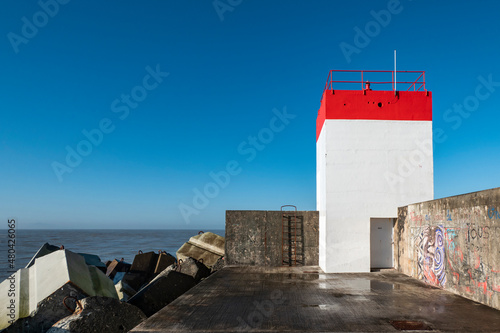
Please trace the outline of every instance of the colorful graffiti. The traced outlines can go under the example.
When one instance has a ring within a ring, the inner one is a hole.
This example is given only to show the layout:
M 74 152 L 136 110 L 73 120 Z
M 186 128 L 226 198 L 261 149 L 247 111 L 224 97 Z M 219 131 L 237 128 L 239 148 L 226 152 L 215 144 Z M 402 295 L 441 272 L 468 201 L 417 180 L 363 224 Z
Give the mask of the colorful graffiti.
M 419 276 L 426 282 L 439 287 L 444 287 L 446 282 L 445 255 L 445 251 L 444 228 L 441 226 L 435 227 L 425 226 L 420 235 L 420 240 L 418 248 L 419 249 L 418 256 L 418 262 Z
M 454 202 L 449 200 L 443 202 L 439 200 L 409 206 L 406 215 L 403 210 L 400 219 L 405 222 L 398 230 L 398 265 L 402 271 L 431 285 L 446 289 L 474 300 L 500 309 L 500 238 L 500 206 L 496 203 L 481 204 L 467 207 L 462 204 L 468 200 L 458 199 L 462 202 Z M 454 204 L 453 209 L 449 205 L 450 201 Z
M 445 238 L 447 246 L 447 257 L 448 269 L 452 275 L 452 282 L 449 287 L 459 292 L 478 295 L 481 294 L 487 297 L 491 297 L 493 291 L 497 291 L 500 287 L 496 284 L 497 276 L 497 272 L 493 269 L 483 260 L 488 250 L 488 245 L 487 241 L 490 236 L 490 226 L 485 226 L 481 227 L 467 222 L 464 228 L 445 228 Z M 460 239 L 458 235 L 461 235 Z

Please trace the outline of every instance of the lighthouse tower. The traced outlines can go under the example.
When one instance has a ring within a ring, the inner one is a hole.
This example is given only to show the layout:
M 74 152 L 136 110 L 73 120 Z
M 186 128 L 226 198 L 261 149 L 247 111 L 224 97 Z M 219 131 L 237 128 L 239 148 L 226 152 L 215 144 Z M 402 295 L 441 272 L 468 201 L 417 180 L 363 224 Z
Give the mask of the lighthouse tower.
M 398 207 L 409 204 L 433 199 L 432 101 L 432 95 L 425 87 L 425 72 L 359 71 L 340 71 L 334 70 L 329 73 L 317 119 L 317 208 L 320 216 L 319 239 L 319 264 L 326 273 L 347 272 L 368 272 L 373 268 L 393 268 L 393 254 L 392 235 Z M 413 77 L 400 82 L 394 80 L 395 75 L 399 78 Z M 337 79 L 343 75 L 351 76 L 351 80 Z M 347 85 L 351 90 L 336 90 Z M 369 77 L 379 81 L 368 81 Z

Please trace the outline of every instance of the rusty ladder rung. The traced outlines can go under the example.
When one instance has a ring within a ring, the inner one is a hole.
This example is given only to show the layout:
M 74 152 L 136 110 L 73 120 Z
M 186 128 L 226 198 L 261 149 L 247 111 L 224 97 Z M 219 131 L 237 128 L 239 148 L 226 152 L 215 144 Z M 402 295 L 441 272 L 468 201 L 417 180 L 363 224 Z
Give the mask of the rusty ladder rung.
M 297 235 L 297 229 L 302 229 L 297 226 L 298 221 L 297 216 L 297 207 L 292 205 L 285 205 L 281 206 L 282 226 L 282 265 L 295 266 L 297 265 L 297 236 L 299 237 L 299 241 L 301 240 L 302 234 Z M 293 210 L 290 210 L 285 213 L 284 208 L 286 207 L 293 207 Z

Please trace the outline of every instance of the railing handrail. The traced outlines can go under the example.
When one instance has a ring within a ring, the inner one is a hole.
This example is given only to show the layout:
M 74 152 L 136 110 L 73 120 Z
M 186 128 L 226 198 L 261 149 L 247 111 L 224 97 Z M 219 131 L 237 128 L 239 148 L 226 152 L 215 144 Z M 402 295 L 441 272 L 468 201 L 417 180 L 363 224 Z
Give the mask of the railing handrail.
M 410 91 L 413 87 L 413 91 L 419 91 L 423 88 L 423 91 L 427 91 L 425 87 L 425 71 L 406 71 L 374 70 L 330 70 L 325 86 L 324 91 L 333 89 L 333 83 L 361 83 L 361 90 L 364 90 L 363 84 L 368 82 L 371 84 L 392 84 L 392 90 L 395 91 L 395 84 L 411 84 L 406 91 Z M 392 73 L 392 77 L 391 81 L 372 81 L 364 80 L 364 73 Z M 361 75 L 361 80 L 333 80 L 334 71 L 335 72 L 360 73 Z M 394 81 L 394 73 L 409 73 L 420 74 L 415 81 Z

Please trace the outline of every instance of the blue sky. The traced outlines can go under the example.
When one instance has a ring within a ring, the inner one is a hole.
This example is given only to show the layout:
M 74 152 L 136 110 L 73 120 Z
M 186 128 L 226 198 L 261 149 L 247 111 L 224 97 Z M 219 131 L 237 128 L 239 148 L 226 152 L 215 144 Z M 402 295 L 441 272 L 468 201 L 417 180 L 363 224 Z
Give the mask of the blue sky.
M 435 198 L 500 186 L 498 169 L 500 138 L 498 127 L 500 96 L 500 42 L 499 3 L 481 0 L 480 5 L 464 1 L 274 1 L 223 0 L 217 1 L 40 1 L 6 1 L 0 14 L 1 105 L 0 116 L 0 211 L 3 219 L 15 217 L 20 228 L 169 228 L 224 229 L 225 210 L 240 209 L 274 210 L 287 203 L 304 210 L 316 210 L 315 119 L 329 69 L 392 70 L 394 49 L 398 50 L 398 70 L 426 70 L 427 89 L 433 91 L 434 127 L 443 129 L 447 139 L 434 145 Z M 491 81 L 489 94 L 464 113 L 453 112 L 453 104 L 473 103 L 480 77 Z M 367 40 L 357 44 L 357 52 L 346 56 L 339 45 L 356 45 L 356 31 L 372 27 L 378 14 L 380 21 Z M 209 192 L 211 198 L 197 199 L 197 190 Z M 67 158 L 68 152 L 79 150 L 84 156 Z M 260 138 L 259 142 L 252 149 L 252 137 Z M 380 10 L 391 14 L 380 19 Z M 95 140 L 91 144 L 84 131 Z

